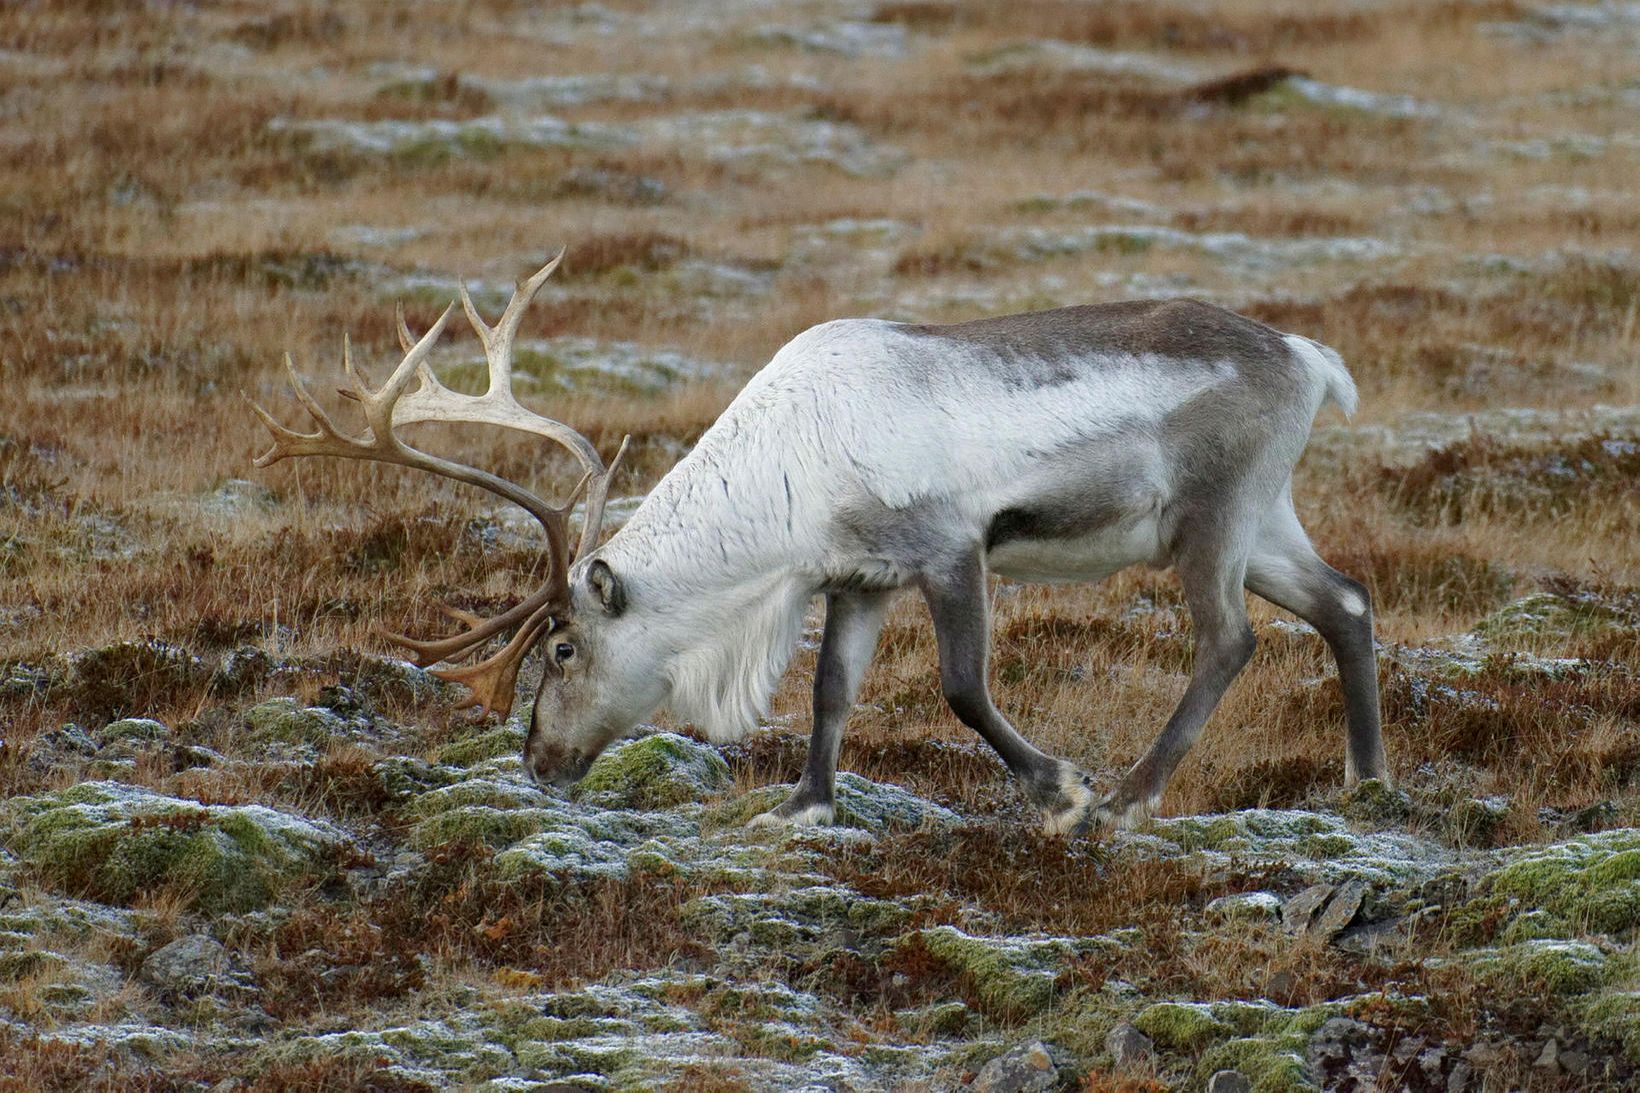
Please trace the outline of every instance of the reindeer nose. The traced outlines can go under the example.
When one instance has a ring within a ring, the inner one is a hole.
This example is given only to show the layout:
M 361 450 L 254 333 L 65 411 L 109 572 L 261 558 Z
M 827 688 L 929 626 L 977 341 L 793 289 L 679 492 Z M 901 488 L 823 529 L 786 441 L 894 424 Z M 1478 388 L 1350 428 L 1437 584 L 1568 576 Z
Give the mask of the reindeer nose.
M 535 785 L 543 789 L 555 786 L 566 786 L 578 780 L 589 764 L 577 753 L 561 748 L 536 744 L 527 744 L 522 758 L 524 768 Z

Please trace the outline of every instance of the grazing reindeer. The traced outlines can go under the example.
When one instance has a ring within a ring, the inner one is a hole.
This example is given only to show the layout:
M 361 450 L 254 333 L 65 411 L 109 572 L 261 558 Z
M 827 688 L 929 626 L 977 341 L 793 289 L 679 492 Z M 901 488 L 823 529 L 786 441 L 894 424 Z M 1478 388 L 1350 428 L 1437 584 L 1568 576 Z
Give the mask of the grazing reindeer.
M 494 329 L 484 325 L 464 289 L 460 299 L 487 352 L 490 384 L 483 396 L 460 395 L 441 385 L 425 362 L 455 304 L 417 341 L 398 318 L 404 360 L 379 390 L 368 390 L 344 350 L 344 367 L 369 425 L 362 437 L 342 435 L 285 364 L 318 432 L 293 433 L 257 407 L 275 442 L 256 463 L 319 454 L 406 464 L 487 489 L 529 510 L 545 531 L 550 577 L 540 590 L 493 620 L 459 615 L 469 629 L 442 642 L 395 638 L 425 665 L 470 653 L 510 629 L 512 641 L 483 663 L 439 673 L 471 687 L 474 704 L 507 715 L 521 661 L 537 643 L 548 647 L 523 756 L 538 782 L 574 781 L 605 747 L 665 704 L 725 742 L 753 728 L 787 664 L 811 597 L 826 596 L 826 623 L 814 682 L 812 743 L 794 794 L 758 822 L 829 823 L 840 737 L 894 592 L 914 586 L 928 603 L 937 637 L 942 690 L 953 711 L 995 749 L 1054 833 L 1139 821 L 1155 808 L 1173 771 L 1254 649 L 1244 587 L 1314 624 L 1339 662 L 1348 726 L 1346 779 L 1385 778 L 1368 593 L 1319 559 L 1293 511 L 1289 477 L 1323 402 L 1353 410 L 1355 385 L 1333 350 L 1204 303 L 1180 300 L 1079 306 L 943 326 L 842 319 L 809 329 L 782 347 L 608 542 L 598 545 L 603 503 L 626 442 L 608 466 L 578 432 L 523 409 L 510 392 L 512 343 L 524 311 L 559 259 L 520 286 Z M 1077 767 L 1037 750 L 998 712 L 988 692 L 988 572 L 1024 581 L 1094 581 L 1136 563 L 1177 569 L 1195 628 L 1194 668 L 1182 699 L 1158 740 L 1102 802 Z M 426 421 L 483 423 L 535 433 L 567 447 L 587 474 L 563 506 L 554 506 L 515 484 L 404 445 L 395 430 Z M 577 554 L 568 551 L 568 512 L 583 487 L 588 501 Z

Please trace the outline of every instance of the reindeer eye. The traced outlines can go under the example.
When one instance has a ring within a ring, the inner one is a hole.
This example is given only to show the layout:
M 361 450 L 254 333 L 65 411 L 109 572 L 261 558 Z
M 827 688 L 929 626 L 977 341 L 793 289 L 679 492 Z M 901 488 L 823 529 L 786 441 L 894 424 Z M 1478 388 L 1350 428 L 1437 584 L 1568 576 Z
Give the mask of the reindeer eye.
M 575 647 L 571 644 L 567 642 L 561 642 L 556 645 L 554 652 L 556 661 L 561 664 L 573 659 L 575 652 Z

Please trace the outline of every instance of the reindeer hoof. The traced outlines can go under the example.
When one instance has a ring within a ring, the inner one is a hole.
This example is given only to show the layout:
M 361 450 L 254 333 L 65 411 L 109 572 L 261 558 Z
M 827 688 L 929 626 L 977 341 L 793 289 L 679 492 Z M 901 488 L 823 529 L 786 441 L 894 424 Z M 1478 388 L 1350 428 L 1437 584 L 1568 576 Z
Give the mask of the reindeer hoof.
M 1120 801 L 1117 795 L 1113 795 L 1090 809 L 1084 821 L 1077 829 L 1076 834 L 1108 833 L 1118 830 L 1129 830 L 1141 825 L 1153 815 L 1153 805 L 1145 801 Z
M 826 803 L 803 804 L 788 800 L 776 808 L 753 817 L 745 823 L 748 828 L 830 826 L 835 820 L 834 806 Z
M 1045 833 L 1051 836 L 1075 834 L 1084 829 L 1089 814 L 1097 800 L 1090 776 L 1070 763 L 1061 761 L 1057 783 L 1053 788 L 1051 803 L 1040 805 Z

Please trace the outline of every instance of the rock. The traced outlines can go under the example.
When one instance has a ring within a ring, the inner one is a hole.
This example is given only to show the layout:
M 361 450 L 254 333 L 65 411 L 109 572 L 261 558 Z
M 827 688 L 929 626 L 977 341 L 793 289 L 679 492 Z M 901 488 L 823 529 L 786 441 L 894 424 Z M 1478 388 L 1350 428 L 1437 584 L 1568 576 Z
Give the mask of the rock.
M 1534 1068 L 1541 1071 L 1547 1075 L 1557 1075 L 1561 1072 L 1560 1053 L 1560 1046 L 1557 1040 L 1551 1037 L 1544 1044 L 1542 1049 L 1533 1064 Z
M 1471 1046 L 1463 1052 L 1463 1059 L 1473 1067 L 1482 1070 L 1486 1070 L 1495 1066 L 1503 1060 L 1505 1054 L 1498 1045 L 1484 1041 Z
M 1257 922 L 1278 920 L 1282 915 L 1282 905 L 1280 899 L 1272 893 L 1259 891 L 1228 895 L 1217 898 L 1208 903 L 1205 909 L 1208 916 L 1216 921 L 1252 921 Z
M 1350 1068 L 1355 1056 L 1370 1048 L 1373 1032 L 1366 1024 L 1351 1018 L 1339 1016 L 1329 1019 L 1311 1036 L 1306 1049 L 1306 1062 L 1313 1073 L 1319 1077 L 1335 1075 Z M 1323 1087 L 1329 1087 L 1327 1082 L 1323 1081 Z
M 1207 1093 L 1251 1093 L 1253 1087 L 1250 1079 L 1239 1071 L 1227 1069 L 1215 1072 L 1210 1078 L 1206 1086 Z
M 664 809 L 727 790 L 734 782 L 727 764 L 714 748 L 673 733 L 658 733 L 616 745 L 600 755 L 573 791 L 574 798 L 608 807 L 640 809 Z
M 1359 881 L 1347 881 L 1336 889 L 1327 904 L 1313 920 L 1307 931 L 1310 936 L 1329 942 L 1347 927 L 1359 911 L 1367 891 L 1366 883 Z
M 1122 1022 L 1113 1027 L 1105 1039 L 1106 1050 L 1110 1053 L 1117 1068 L 1121 1069 L 1139 1065 L 1151 1059 L 1154 1054 L 1154 1042 L 1135 1026 L 1126 1022 Z
M 1447 1093 L 1463 1093 L 1469 1088 L 1473 1074 L 1473 1069 L 1468 1062 L 1460 1060 L 1454 1066 L 1447 1079 L 1446 1086 Z
M 0 846 L 14 854 L 24 868 L 48 886 L 66 894 L 124 905 L 141 895 L 163 891 L 184 895 L 188 906 L 209 913 L 246 910 L 264 905 L 282 885 L 295 881 L 310 881 L 334 874 L 348 840 L 330 825 L 257 805 L 237 806 L 211 805 L 165 796 L 144 788 L 112 782 L 89 782 L 51 793 L 0 801 Z
M 1061 1049 L 1040 1041 L 1033 1041 L 1016 1047 L 993 1059 L 983 1067 L 968 1088 L 976 1093 L 1038 1093 L 1053 1089 L 1061 1083 L 1061 1070 L 1068 1068 L 1069 1060 Z
M 1324 884 L 1310 887 L 1290 898 L 1282 908 L 1281 914 L 1284 927 L 1288 933 L 1301 934 L 1306 932 L 1316 914 L 1333 892 L 1333 886 Z
M 1306 889 L 1288 901 L 1281 910 L 1285 931 L 1325 941 L 1332 941 L 1352 922 L 1359 911 L 1368 891 L 1365 881 L 1350 880 L 1336 886 L 1319 885 Z
M 1558 1052 L 1558 1062 L 1561 1070 L 1575 1076 L 1583 1075 L 1589 1069 L 1590 1061 L 1589 1055 L 1585 1052 L 1573 1049 L 1569 1049 Z
M 210 936 L 197 934 L 177 939 L 150 954 L 141 965 L 138 978 L 164 995 L 183 996 L 209 992 L 230 969 L 230 958 L 227 949 Z

